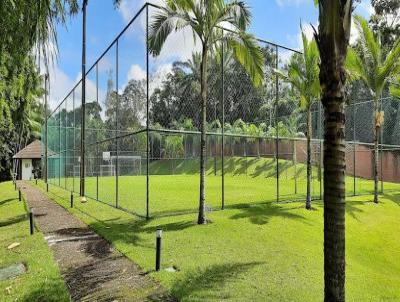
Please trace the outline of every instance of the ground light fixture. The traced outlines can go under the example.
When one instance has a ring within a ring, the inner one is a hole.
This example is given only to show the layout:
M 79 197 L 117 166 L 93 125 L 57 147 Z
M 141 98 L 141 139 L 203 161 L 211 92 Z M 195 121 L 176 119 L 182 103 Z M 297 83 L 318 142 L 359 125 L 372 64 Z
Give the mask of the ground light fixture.
M 159 227 L 157 227 L 156 232 L 156 271 L 160 271 L 161 253 L 161 245 L 162 233 L 162 229 Z

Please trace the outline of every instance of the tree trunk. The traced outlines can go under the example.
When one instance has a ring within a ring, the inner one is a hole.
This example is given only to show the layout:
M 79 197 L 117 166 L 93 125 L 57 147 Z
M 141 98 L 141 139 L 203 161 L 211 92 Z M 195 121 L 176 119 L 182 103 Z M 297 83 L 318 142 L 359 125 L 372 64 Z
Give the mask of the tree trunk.
M 198 224 L 205 224 L 207 223 L 205 211 L 205 170 L 206 148 L 206 131 L 205 127 L 206 123 L 206 113 L 207 91 L 207 48 L 205 44 L 203 44 L 202 51 L 201 74 L 201 131 L 200 154 L 200 196 L 199 203 Z
M 324 190 L 323 194 L 324 208 L 324 302 L 345 302 L 345 174 L 346 168 L 345 151 L 345 95 L 346 73 L 344 65 L 347 54 L 351 28 L 351 14 L 353 10 L 353 0 L 319 0 L 319 24 L 317 40 L 321 60 L 320 67 L 321 100 L 324 107 L 324 145 L 323 160 Z
M 378 113 L 378 100 L 379 99 L 375 98 L 374 103 L 374 116 L 373 120 L 374 126 L 374 164 L 373 168 L 374 184 L 374 203 L 378 203 L 378 164 L 379 154 L 378 152 L 379 128 L 377 125 L 377 121 L 376 121 Z
M 325 109 L 325 119 L 324 168 L 324 242 L 324 258 L 325 262 L 324 266 L 325 274 L 325 294 L 329 299 L 325 298 L 325 301 L 344 301 L 345 263 L 345 164 L 345 138 L 344 134 L 345 122 L 345 117 L 344 102 L 334 99 L 326 100 L 327 105 Z
M 311 208 L 311 176 L 312 171 L 311 160 L 311 139 L 312 135 L 311 114 L 311 106 L 309 106 L 307 110 L 307 186 L 306 205 L 306 209 L 310 210 Z

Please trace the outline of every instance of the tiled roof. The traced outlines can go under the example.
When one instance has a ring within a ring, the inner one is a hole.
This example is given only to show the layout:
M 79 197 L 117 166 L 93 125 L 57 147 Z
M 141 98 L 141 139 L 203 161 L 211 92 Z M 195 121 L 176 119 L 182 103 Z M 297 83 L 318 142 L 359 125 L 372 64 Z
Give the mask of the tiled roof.
M 13 156 L 14 159 L 40 159 L 42 154 L 42 144 L 40 140 L 36 140 L 30 144 Z

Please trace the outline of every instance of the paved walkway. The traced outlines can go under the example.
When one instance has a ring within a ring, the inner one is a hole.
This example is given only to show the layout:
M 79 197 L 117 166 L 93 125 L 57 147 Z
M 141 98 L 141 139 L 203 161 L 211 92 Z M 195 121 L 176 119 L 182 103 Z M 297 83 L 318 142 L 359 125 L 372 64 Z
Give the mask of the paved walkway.
M 18 183 L 28 200 L 29 207 L 33 208 L 35 220 L 52 250 L 73 301 L 174 301 L 161 286 L 148 276 L 143 273 L 138 266 L 112 247 L 107 241 L 92 231 L 88 226 L 54 202 L 38 189 L 25 182 Z

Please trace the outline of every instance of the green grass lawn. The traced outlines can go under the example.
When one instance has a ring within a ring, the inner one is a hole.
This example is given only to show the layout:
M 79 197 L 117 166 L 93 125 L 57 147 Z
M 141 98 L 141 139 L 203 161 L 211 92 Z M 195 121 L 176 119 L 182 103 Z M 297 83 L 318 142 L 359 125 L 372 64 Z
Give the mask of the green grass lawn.
M 60 275 L 57 265 L 53 260 L 53 256 L 41 233 L 37 232 L 31 236 L 29 233 L 29 222 L 27 218 L 27 212 L 25 202 L 18 202 L 18 192 L 14 190 L 12 182 L 4 182 L 0 184 L 0 268 L 21 262 L 25 264 L 27 268 L 27 273 L 13 279 L 0 281 L 0 301 L 70 301 L 64 282 Z M 6 247 L 15 242 L 19 242 L 20 246 L 10 250 Z
M 199 176 L 198 172 L 199 164 L 198 160 L 190 159 L 188 160 L 163 160 L 153 161 L 150 165 L 150 187 L 149 202 L 150 216 L 162 216 L 197 211 L 199 195 Z M 258 158 L 228 157 L 225 161 L 225 206 L 234 207 L 243 203 L 262 203 L 276 200 L 277 191 L 276 170 L 276 162 L 271 158 Z M 293 165 L 292 161 L 279 159 L 279 189 L 280 201 L 304 200 L 306 195 L 306 166 L 302 164 Z M 137 176 L 118 176 L 118 205 L 142 216 L 146 216 L 146 175 Z M 222 193 L 221 160 L 217 159 L 214 171 L 214 160 L 210 158 L 207 162 L 206 181 L 207 205 L 215 210 L 221 209 Z M 117 180 L 115 176 L 105 177 L 86 177 L 86 195 L 116 206 L 116 184 Z M 313 166 L 311 191 L 313 199 L 321 199 L 321 184 L 318 175 L 318 166 Z M 50 179 L 50 183 L 63 186 L 69 190 L 75 188 L 75 192 L 79 192 L 79 178 L 61 178 L 59 179 Z M 356 178 L 356 194 L 371 194 L 373 190 L 373 181 L 364 179 Z M 346 186 L 348 195 L 354 195 L 354 180 L 352 176 L 346 176 Z M 384 187 L 386 191 L 400 190 L 400 184 L 390 183 L 385 183 Z
M 226 179 L 226 210 L 208 212 L 208 218 L 213 222 L 205 226 L 196 225 L 196 213 L 184 210 L 196 210 L 198 194 L 198 175 L 189 173 L 190 169 L 186 168 L 174 175 L 161 175 L 166 173 L 151 176 L 151 213 L 171 215 L 156 215 L 148 221 L 92 200 L 85 204 L 77 202 L 75 209 L 69 209 L 69 192 L 51 185 L 49 196 L 80 218 L 110 241 L 122 252 L 141 266 L 183 301 L 323 301 L 323 208 L 321 202 L 313 202 L 314 211 L 305 211 L 304 202 L 274 203 L 276 183 L 263 172 L 255 177 L 249 168 L 247 174 L 230 172 Z M 400 191 L 396 192 L 397 184 L 384 184 L 389 192 L 381 198 L 381 203 L 377 205 L 371 202 L 372 196 L 347 197 L 346 222 L 346 291 L 347 301 L 400 301 Z M 142 176 L 119 178 L 120 205 L 144 212 L 145 180 Z M 164 229 L 162 263 L 164 267 L 176 266 L 179 272 L 153 272 L 155 259 L 155 231 L 158 225 Z M 218 210 L 220 203 L 220 176 L 214 176 L 209 164 L 207 179 L 207 203 Z M 103 200 L 113 203 L 115 178 L 101 178 L 100 188 Z M 281 186 L 282 192 L 286 192 L 290 200 L 294 183 L 290 168 L 284 172 L 289 176 Z M 88 194 L 93 193 L 95 178 L 88 178 L 87 183 Z M 371 182 L 367 180 L 357 180 L 358 184 L 370 188 Z M 348 176 L 347 183 L 348 189 L 353 187 L 353 179 Z M 303 192 L 294 197 L 301 197 Z

